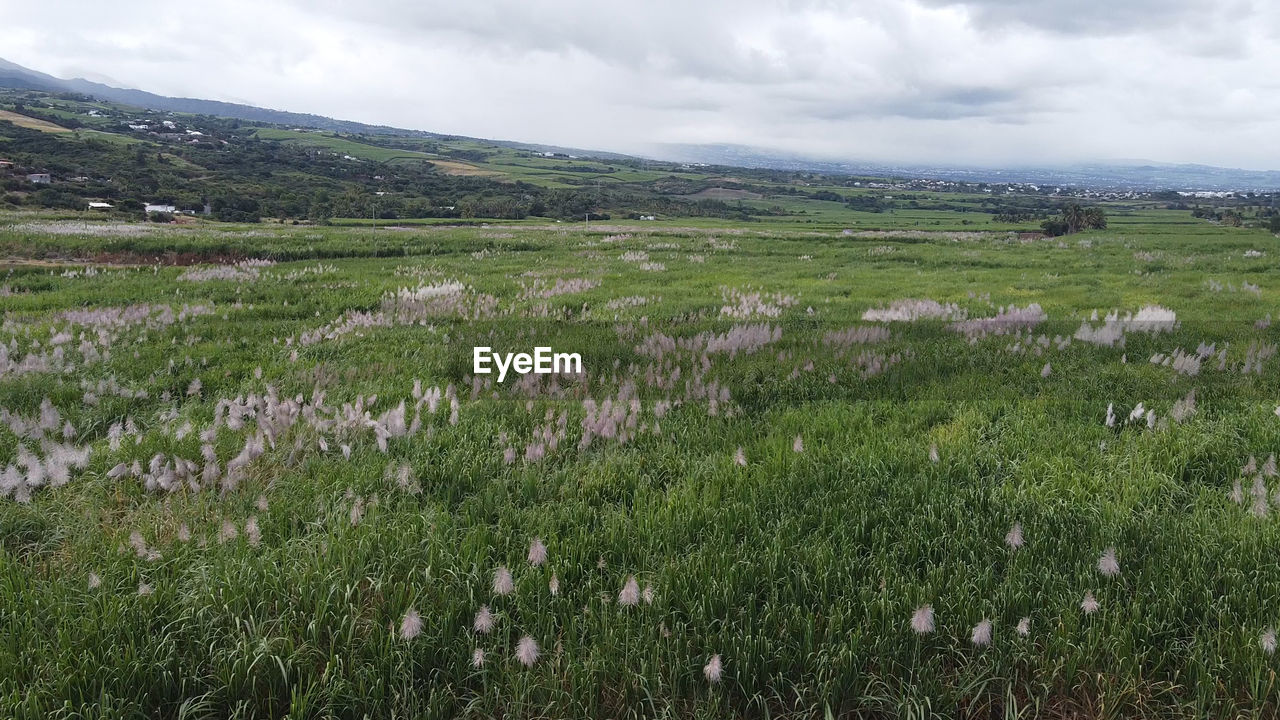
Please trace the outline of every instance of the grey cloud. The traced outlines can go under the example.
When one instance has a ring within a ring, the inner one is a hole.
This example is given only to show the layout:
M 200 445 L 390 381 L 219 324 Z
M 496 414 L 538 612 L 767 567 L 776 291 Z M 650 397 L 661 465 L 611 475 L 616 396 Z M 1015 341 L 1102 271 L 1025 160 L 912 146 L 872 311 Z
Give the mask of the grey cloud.
M 1262 0 L 898 0 L 645 0 L 366 0 L 357 5 L 343 0 L 207 0 L 199 5 L 141 0 L 41 3 L 0 0 L 7 38 L 0 56 L 48 72 L 82 71 L 157 92 L 222 99 L 444 132 L 629 151 L 657 142 L 716 142 L 773 145 L 781 149 L 875 159 L 1029 161 L 1060 155 L 1121 156 L 1280 167 L 1280 152 L 1272 142 L 1280 115 L 1280 8 Z
M 1013 24 L 1024 24 L 1046 31 L 1069 34 L 1118 35 L 1169 27 L 1219 11 L 1225 3 L 1206 0 L 964 0 L 925 0 L 926 5 L 937 7 L 963 7 L 971 12 L 976 21 L 985 26 L 1001 27 Z M 1226 4 L 1247 5 L 1239 2 Z
M 874 98 L 857 100 L 798 99 L 788 107 L 807 117 L 831 121 L 885 117 L 894 117 L 939 120 L 986 117 L 1003 117 L 1013 113 L 1028 112 L 1033 102 L 1029 94 L 1016 90 L 976 87 L 948 89 L 937 92 L 919 92 L 893 98 Z

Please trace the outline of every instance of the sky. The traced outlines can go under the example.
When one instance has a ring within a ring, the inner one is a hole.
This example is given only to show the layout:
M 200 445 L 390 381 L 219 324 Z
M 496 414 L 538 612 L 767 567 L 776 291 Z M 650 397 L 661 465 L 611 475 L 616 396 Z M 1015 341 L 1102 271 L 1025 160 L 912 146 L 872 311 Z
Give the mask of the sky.
M 821 158 L 855 161 L 997 166 L 1136 159 L 1280 170 L 1280 4 L 1270 0 L 788 0 L 255 0 L 203 0 L 198 3 L 127 0 L 0 0 L 0 57 L 40 71 L 170 95 L 214 99 L 436 132 L 654 155 L 671 143 L 732 143 Z

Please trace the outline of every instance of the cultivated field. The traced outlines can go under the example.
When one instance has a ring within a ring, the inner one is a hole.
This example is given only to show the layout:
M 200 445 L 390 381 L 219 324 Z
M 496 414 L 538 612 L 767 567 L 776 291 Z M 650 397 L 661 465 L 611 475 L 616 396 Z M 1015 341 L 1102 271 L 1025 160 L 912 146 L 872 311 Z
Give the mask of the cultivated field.
M 26 116 L 16 113 L 4 110 L 0 110 L 0 121 L 11 122 L 20 127 L 30 128 L 44 132 L 57 133 L 65 133 L 70 132 L 70 130 L 50 122 Z
M 392 228 L 110 224 L 25 216 L 0 222 L 0 395 L 0 717 L 297 717 L 1275 717 L 1278 709 L 1274 626 L 1280 622 L 1280 452 L 1277 240 L 1266 232 L 1214 226 L 1170 210 L 1114 223 L 1111 230 L 1032 240 L 1004 231 L 836 230 L 538 225 Z M 583 375 L 472 376 L 472 347 L 527 352 L 540 345 L 583 355 Z

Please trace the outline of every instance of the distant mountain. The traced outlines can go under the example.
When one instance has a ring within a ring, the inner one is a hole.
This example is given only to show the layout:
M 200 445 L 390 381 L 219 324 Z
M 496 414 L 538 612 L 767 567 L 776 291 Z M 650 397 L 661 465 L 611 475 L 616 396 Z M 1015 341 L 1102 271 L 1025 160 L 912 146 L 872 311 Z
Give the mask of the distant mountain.
M 190 98 L 176 98 L 133 89 L 119 88 L 81 78 L 62 79 L 18 65 L 0 58 L 0 87 L 36 90 L 46 92 L 74 92 L 109 101 L 151 110 L 206 115 L 295 127 L 311 128 L 344 133 L 409 136 L 444 139 L 479 139 L 474 138 L 341 120 L 319 115 L 267 109 L 243 104 Z M 525 150 L 606 159 L 635 159 L 625 154 L 522 142 L 485 140 L 491 144 Z
M 1280 191 L 1280 171 L 1259 171 L 1192 164 L 1174 164 L 1137 160 L 996 168 L 968 166 L 873 163 L 820 158 L 733 144 L 663 144 L 650 151 L 657 158 L 672 161 L 723 166 L 753 167 L 802 172 L 948 180 L 963 182 L 1008 183 L 1028 183 L 1045 186 L 1144 191 L 1160 190 L 1251 191 Z
M 664 144 L 654 146 L 645 155 L 652 159 L 710 165 L 863 176 L 935 179 L 963 182 L 1016 183 L 1115 190 L 1205 190 L 1280 191 L 1280 171 L 1256 171 L 1189 164 L 1171 164 L 1142 161 L 1095 162 L 1055 166 L 994 167 L 876 163 L 820 158 L 734 144 Z M 36 90 L 46 92 L 72 92 L 146 109 L 232 118 L 248 121 L 347 133 L 408 136 L 447 139 L 477 139 L 341 120 L 313 114 L 282 111 L 229 102 L 164 96 L 135 89 L 119 88 L 81 78 L 62 79 L 0 59 L 0 87 Z M 635 159 L 624 154 L 522 142 L 486 140 L 490 144 L 519 149 L 601 159 Z
M 436 134 L 334 119 L 318 115 L 274 110 L 236 103 L 189 98 L 174 98 L 134 89 L 118 88 L 80 78 L 62 79 L 0 59 L 0 87 L 38 90 L 46 92 L 73 92 L 92 96 L 96 98 L 152 110 L 217 116 L 257 122 L 322 129 L 339 132 L 374 134 L 415 135 L 434 138 Z

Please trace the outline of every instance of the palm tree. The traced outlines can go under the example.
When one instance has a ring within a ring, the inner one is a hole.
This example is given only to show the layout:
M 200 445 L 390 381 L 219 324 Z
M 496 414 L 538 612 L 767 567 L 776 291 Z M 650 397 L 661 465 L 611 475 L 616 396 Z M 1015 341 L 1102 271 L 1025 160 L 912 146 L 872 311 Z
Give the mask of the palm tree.
M 1062 209 L 1062 216 L 1067 225 L 1067 230 L 1068 234 L 1075 233 L 1086 227 L 1086 214 L 1084 209 L 1077 203 L 1071 203 Z

